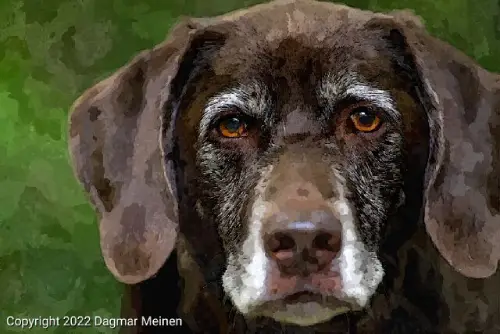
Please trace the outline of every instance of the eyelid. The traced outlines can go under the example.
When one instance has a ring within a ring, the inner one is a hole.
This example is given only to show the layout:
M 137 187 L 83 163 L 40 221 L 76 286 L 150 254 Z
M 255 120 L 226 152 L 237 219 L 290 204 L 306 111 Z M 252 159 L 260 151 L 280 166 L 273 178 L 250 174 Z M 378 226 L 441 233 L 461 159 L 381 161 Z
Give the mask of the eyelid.
M 216 125 L 222 120 L 227 118 L 234 117 L 239 118 L 246 122 L 248 120 L 252 117 L 239 110 L 239 108 L 236 112 L 234 109 L 228 109 L 223 111 L 222 111 L 215 115 L 210 122 L 211 127 L 215 126 Z
M 399 114 L 394 107 L 389 110 L 377 103 L 371 99 L 364 99 L 357 96 L 350 95 L 341 99 L 330 105 L 327 105 L 325 110 L 323 114 L 326 119 L 341 117 L 346 117 L 346 111 L 349 111 L 349 116 L 355 108 L 363 106 L 375 112 L 380 119 L 384 122 L 399 122 L 400 118 Z
M 383 109 L 380 108 L 369 103 L 358 103 L 358 104 L 350 106 L 346 109 L 349 111 L 349 116 L 351 116 L 357 113 L 359 108 L 365 108 L 371 113 L 375 115 L 382 120 L 385 120 L 386 114 Z
M 390 121 L 390 117 L 386 111 L 386 110 L 374 104 L 369 101 L 358 101 L 354 103 L 343 108 L 341 112 L 346 116 L 342 116 L 349 118 L 358 113 L 357 112 L 357 108 L 365 108 L 371 113 L 377 117 L 383 123 Z

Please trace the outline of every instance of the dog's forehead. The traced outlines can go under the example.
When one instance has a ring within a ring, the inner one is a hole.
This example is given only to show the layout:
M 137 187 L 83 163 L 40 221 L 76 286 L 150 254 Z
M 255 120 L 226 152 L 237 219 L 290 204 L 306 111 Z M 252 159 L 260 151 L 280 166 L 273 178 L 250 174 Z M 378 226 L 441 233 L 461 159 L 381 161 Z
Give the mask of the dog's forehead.
M 261 78 L 265 77 L 274 81 L 278 78 L 288 82 L 295 81 L 316 83 L 311 81 L 319 80 L 329 73 L 347 72 L 351 70 L 358 73 L 363 72 L 363 77 L 376 77 L 381 73 L 373 73 L 374 68 L 378 71 L 388 70 L 389 63 L 383 56 L 381 51 L 384 47 L 379 34 L 366 28 L 366 22 L 379 15 L 342 6 L 327 3 L 298 1 L 286 2 L 280 1 L 278 5 L 267 4 L 260 8 L 238 14 L 237 18 L 232 17 L 224 45 L 213 59 L 212 66 L 216 75 L 229 75 L 239 82 L 257 77 Z
M 347 23 L 352 26 L 361 24 L 375 17 L 386 17 L 385 14 L 376 13 L 329 2 L 314 1 L 308 0 L 278 0 L 230 13 L 219 17 L 221 21 L 229 21 L 241 24 L 256 32 L 265 32 L 269 33 L 268 38 L 272 38 L 279 35 L 306 34 L 322 29 L 325 33 L 329 30 L 336 30 L 338 27 Z

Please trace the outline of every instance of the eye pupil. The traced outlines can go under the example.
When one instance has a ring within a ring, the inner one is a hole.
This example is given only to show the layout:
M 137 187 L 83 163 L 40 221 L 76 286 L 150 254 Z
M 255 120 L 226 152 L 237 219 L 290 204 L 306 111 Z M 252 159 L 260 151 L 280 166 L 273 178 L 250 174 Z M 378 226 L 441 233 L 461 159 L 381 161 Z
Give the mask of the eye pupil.
M 367 111 L 363 110 L 359 112 L 358 113 L 358 117 L 359 123 L 366 126 L 370 126 L 374 122 L 375 118 L 375 115 Z
M 240 129 L 241 125 L 242 125 L 240 120 L 237 118 L 230 118 L 224 122 L 224 125 L 227 130 L 231 132 L 236 132 Z

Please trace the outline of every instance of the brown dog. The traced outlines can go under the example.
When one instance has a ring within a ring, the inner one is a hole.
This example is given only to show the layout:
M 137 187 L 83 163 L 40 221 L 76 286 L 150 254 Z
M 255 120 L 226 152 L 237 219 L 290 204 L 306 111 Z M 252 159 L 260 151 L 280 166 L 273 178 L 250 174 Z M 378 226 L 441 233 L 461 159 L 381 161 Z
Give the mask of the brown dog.
M 500 80 L 454 48 L 429 36 L 418 19 L 406 12 L 379 14 L 320 1 L 277 1 L 211 19 L 187 19 L 176 26 L 165 43 L 144 52 L 111 77 L 88 90 L 74 105 L 70 123 L 70 148 L 76 173 L 100 216 L 101 248 L 108 268 L 121 281 L 130 285 L 123 317 L 183 317 L 185 331 L 212 333 L 346 333 L 498 333 L 500 329 L 500 274 L 496 271 L 500 254 Z M 141 320 L 133 332 L 172 332 L 174 328 L 148 327 Z

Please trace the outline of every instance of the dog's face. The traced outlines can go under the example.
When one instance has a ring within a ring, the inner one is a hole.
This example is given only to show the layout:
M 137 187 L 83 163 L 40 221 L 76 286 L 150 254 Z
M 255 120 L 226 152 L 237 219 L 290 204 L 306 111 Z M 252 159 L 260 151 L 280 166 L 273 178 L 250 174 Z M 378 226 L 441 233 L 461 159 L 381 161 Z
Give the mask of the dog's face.
M 366 307 L 387 274 L 387 257 L 396 256 L 397 247 L 387 241 L 402 243 L 411 229 L 423 220 L 427 233 L 447 262 L 466 276 L 486 277 L 495 272 L 499 256 L 498 179 L 497 137 L 491 125 L 498 123 L 498 77 L 481 69 L 459 52 L 429 37 L 414 18 L 400 14 L 382 15 L 326 3 L 299 0 L 274 2 L 228 16 L 180 23 L 165 43 L 136 57 L 131 63 L 83 95 L 75 105 L 71 120 L 71 150 L 78 176 L 88 192 L 101 217 L 101 245 L 107 265 L 118 278 L 127 283 L 137 283 L 155 274 L 175 247 L 179 234 L 185 242 L 184 247 L 196 261 L 208 286 L 220 286 L 238 311 L 247 317 L 263 316 L 304 326 L 323 322 L 341 313 Z
M 405 197 L 403 186 L 408 163 L 424 172 L 428 132 L 425 115 L 407 75 L 397 65 L 398 54 L 379 32 L 351 26 L 346 22 L 324 32 L 328 22 L 320 22 L 302 34 L 268 38 L 272 32 L 262 28 L 254 32 L 250 46 L 246 34 L 230 36 L 222 47 L 213 53 L 203 72 L 189 83 L 180 102 L 181 109 L 177 124 L 181 156 L 192 169 L 184 171 L 192 201 L 187 207 L 196 207 L 202 223 L 215 228 L 222 242 L 225 260 L 222 278 L 224 290 L 239 311 L 249 316 L 266 315 L 279 321 L 308 325 L 327 320 L 337 314 L 366 306 L 384 276 L 384 269 L 377 253 L 391 215 L 395 214 Z M 193 233 L 192 240 L 204 237 L 198 233 Z M 395 224 L 409 224 L 397 220 Z

